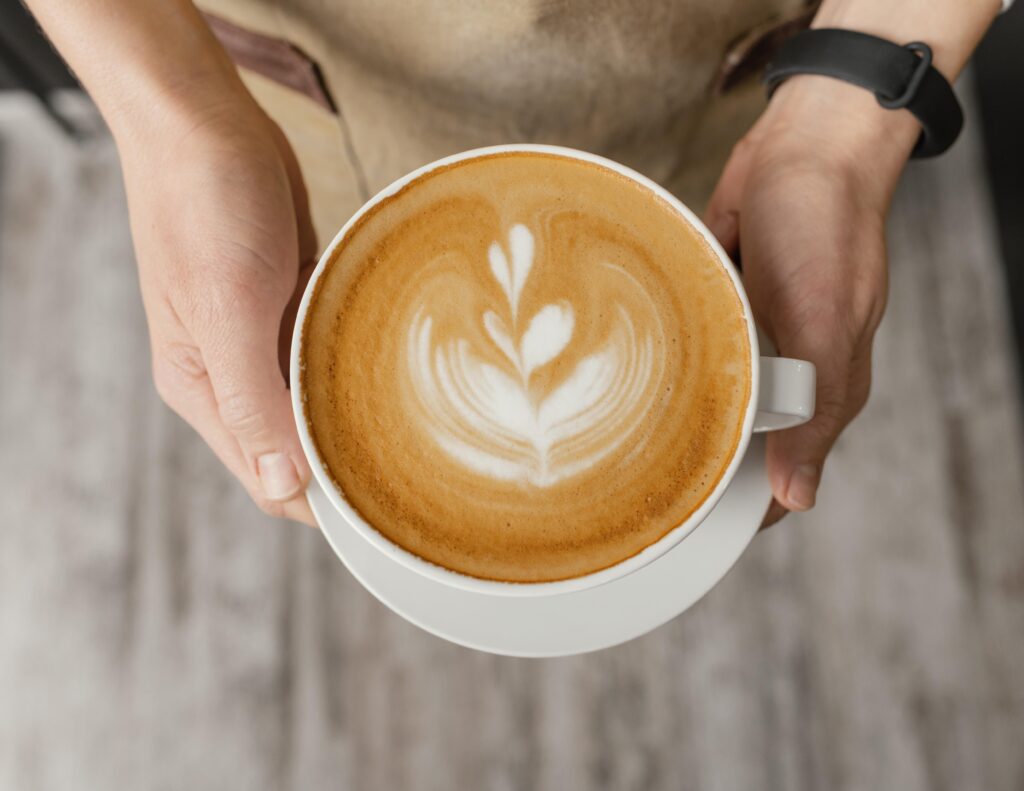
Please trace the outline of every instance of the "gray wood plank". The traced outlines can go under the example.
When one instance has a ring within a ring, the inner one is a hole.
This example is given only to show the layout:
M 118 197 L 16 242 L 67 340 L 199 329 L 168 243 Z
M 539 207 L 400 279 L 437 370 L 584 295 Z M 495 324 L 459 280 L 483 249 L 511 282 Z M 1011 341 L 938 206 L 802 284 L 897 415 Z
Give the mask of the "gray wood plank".
M 874 394 L 866 412 L 836 446 L 816 510 L 761 535 L 728 578 L 686 616 L 631 644 L 589 656 L 541 661 L 496 658 L 451 646 L 394 617 L 354 582 L 314 531 L 271 523 L 258 513 L 197 438 L 155 396 L 115 153 L 106 135 L 81 148 L 61 140 L 27 98 L 0 96 L 0 533 L 0 790 L 209 788 L 490 789 L 939 789 L 1013 791 L 1024 787 L 1024 461 L 1021 419 L 1009 352 L 1007 312 L 973 129 L 946 158 L 909 170 L 891 224 L 892 298 L 877 344 Z

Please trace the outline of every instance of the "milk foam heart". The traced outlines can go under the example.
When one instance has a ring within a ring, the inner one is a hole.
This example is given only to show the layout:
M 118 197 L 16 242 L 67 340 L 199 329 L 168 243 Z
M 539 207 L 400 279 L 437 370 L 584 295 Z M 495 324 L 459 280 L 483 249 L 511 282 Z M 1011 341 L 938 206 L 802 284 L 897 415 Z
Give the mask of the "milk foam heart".
M 492 580 L 538 582 L 579 576 L 613 565 L 654 543 L 700 507 L 722 477 L 739 443 L 751 386 L 750 341 L 743 306 L 732 280 L 703 238 L 669 204 L 627 177 L 594 163 L 549 154 L 519 153 L 482 156 L 432 170 L 374 206 L 354 223 L 319 275 L 304 322 L 300 368 L 307 424 L 325 468 L 342 496 L 367 523 L 398 546 L 452 571 Z
M 536 385 L 533 372 L 561 356 L 573 343 L 576 310 L 568 299 L 544 305 L 529 317 L 519 315 L 520 296 L 534 264 L 534 236 L 526 226 L 517 224 L 510 229 L 508 240 L 511 262 L 498 241 L 489 246 L 490 269 L 506 300 L 499 310 L 487 310 L 480 318 L 489 339 L 505 359 L 498 364 L 488 363 L 470 339 L 457 337 L 436 344 L 429 304 L 423 302 L 416 310 L 408 334 L 408 367 L 426 429 L 441 448 L 458 462 L 486 476 L 546 487 L 590 468 L 632 437 L 655 397 L 662 371 L 664 342 L 657 321 L 648 329 L 637 329 L 629 310 L 612 293 L 608 295 L 614 314 L 612 330 L 599 346 L 580 355 L 566 378 L 547 390 Z M 657 315 L 657 308 L 634 278 L 613 264 L 601 262 L 621 288 L 636 291 L 635 303 L 648 314 L 644 324 Z

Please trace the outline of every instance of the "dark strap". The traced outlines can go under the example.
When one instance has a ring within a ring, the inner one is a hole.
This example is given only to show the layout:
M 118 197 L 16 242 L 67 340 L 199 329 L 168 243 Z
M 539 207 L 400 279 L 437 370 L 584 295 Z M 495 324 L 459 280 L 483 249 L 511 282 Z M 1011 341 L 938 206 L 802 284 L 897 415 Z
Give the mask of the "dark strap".
M 948 81 L 932 64 L 932 51 L 926 44 L 917 41 L 903 47 L 872 35 L 841 29 L 814 29 L 798 33 L 784 43 L 767 67 L 763 80 L 770 94 L 787 78 L 800 74 L 813 74 L 832 77 L 855 84 L 873 92 L 881 105 L 889 109 L 907 108 L 920 121 L 923 130 L 913 152 L 914 157 L 930 157 L 943 153 L 955 141 L 963 126 L 962 110 Z

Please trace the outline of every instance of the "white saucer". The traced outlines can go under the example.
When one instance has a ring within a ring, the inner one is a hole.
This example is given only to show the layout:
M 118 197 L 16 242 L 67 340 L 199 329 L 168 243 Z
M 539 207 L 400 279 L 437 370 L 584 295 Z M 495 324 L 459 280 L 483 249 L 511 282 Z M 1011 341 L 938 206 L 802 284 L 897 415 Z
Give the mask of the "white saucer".
M 755 535 L 772 496 L 766 473 L 764 436 L 754 435 L 745 457 L 718 505 L 691 534 L 659 559 L 625 577 L 589 590 L 547 597 L 502 597 L 458 590 L 419 575 L 383 555 L 344 521 L 315 482 L 310 486 L 307 498 L 328 541 L 354 577 L 388 608 L 428 632 L 463 646 L 497 654 L 526 657 L 548 657 L 576 654 L 606 648 L 639 637 L 687 610 L 725 576 Z

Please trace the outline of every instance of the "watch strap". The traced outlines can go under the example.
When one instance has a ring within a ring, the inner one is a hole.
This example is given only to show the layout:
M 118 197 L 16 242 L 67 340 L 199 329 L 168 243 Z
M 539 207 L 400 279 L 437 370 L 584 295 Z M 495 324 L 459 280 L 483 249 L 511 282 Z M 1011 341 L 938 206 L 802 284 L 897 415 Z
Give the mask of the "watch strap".
M 923 131 L 913 151 L 913 157 L 930 157 L 943 153 L 955 141 L 963 126 L 963 113 L 950 84 L 932 64 L 932 52 L 926 43 L 915 42 L 902 46 L 868 34 L 843 29 L 813 29 L 797 33 L 783 44 L 767 67 L 763 79 L 770 95 L 787 78 L 801 74 L 813 74 L 832 77 L 860 86 L 874 93 L 880 105 L 888 109 L 906 108 L 920 121 Z

